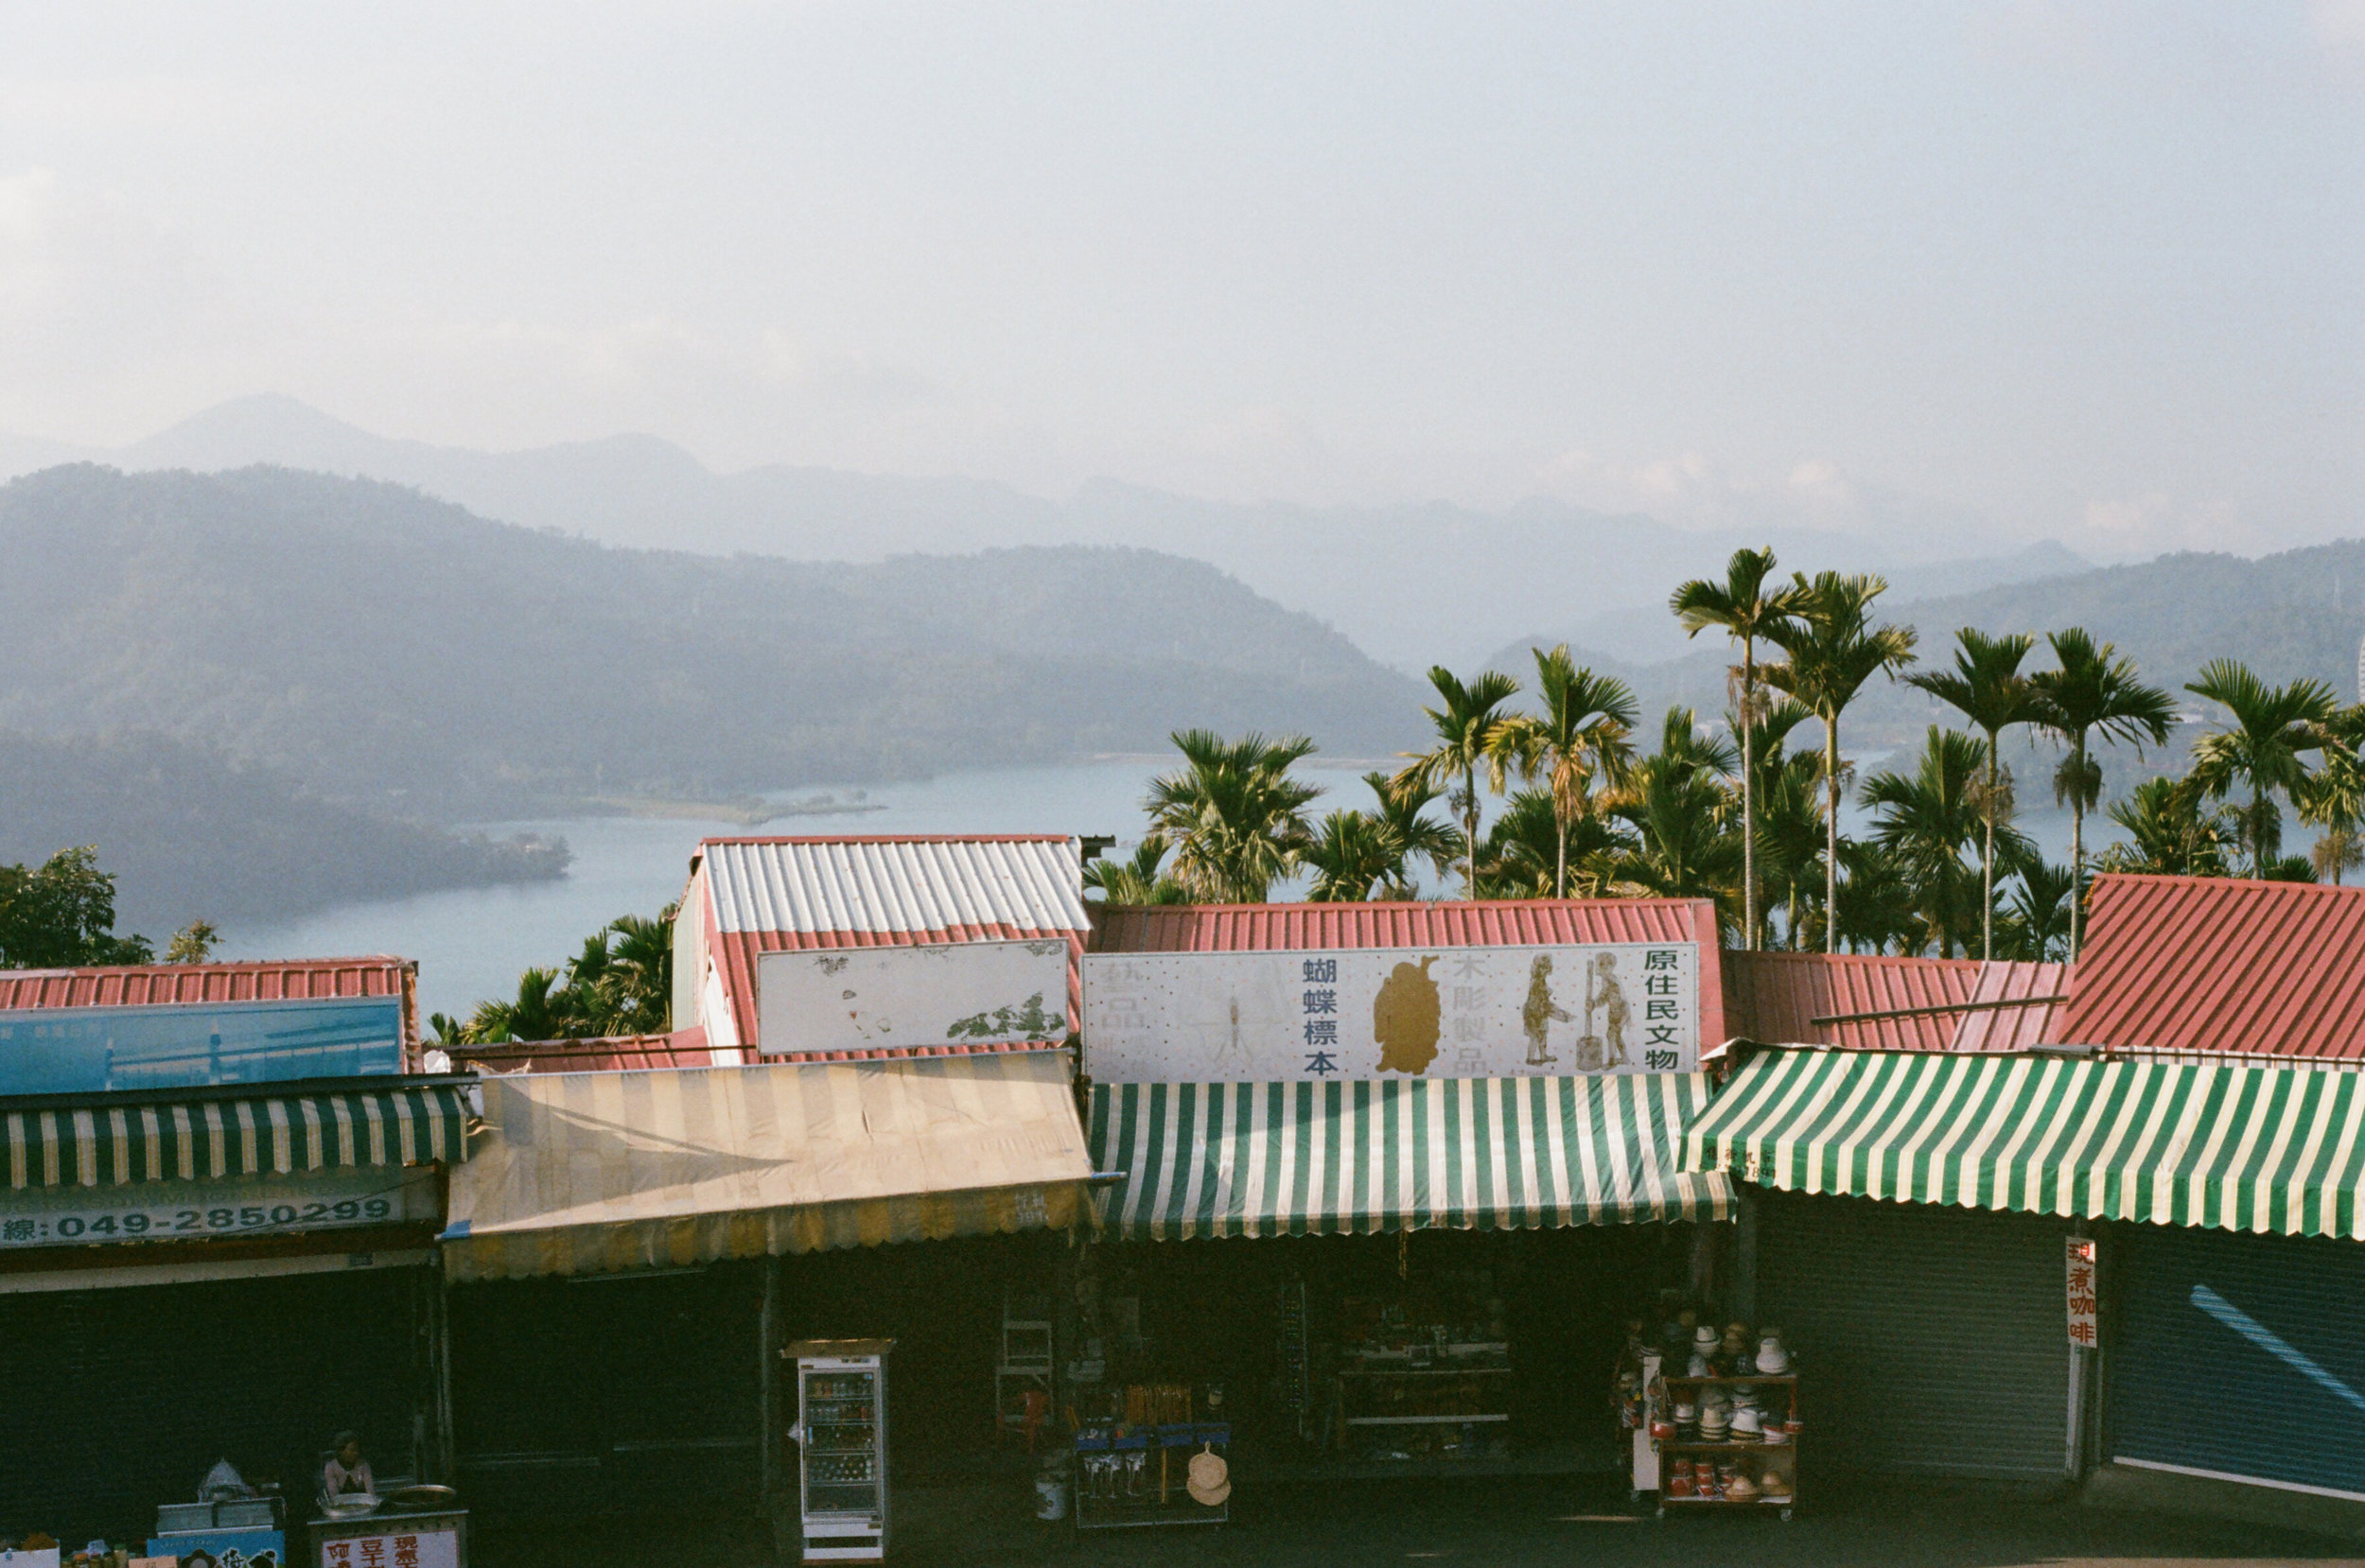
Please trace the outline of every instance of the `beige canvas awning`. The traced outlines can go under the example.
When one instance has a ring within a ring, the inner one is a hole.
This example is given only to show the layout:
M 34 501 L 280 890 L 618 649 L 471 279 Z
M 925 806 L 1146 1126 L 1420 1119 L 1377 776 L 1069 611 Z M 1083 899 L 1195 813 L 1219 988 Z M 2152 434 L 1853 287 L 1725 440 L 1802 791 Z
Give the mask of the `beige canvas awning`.
M 482 1129 L 468 1163 L 455 1169 L 444 1250 L 448 1276 L 461 1281 L 682 1266 L 719 1260 L 1073 1225 L 1091 1169 L 1064 1052 L 1034 1053 L 921 1060 L 519 1075 L 485 1080 Z

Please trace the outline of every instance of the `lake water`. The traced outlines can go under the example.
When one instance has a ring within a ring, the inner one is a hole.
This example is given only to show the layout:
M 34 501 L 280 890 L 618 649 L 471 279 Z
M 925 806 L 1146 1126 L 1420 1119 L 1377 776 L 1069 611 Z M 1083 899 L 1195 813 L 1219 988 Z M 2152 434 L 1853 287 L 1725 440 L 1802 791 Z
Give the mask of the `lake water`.
M 421 1011 L 464 1014 L 486 997 L 514 995 L 517 975 L 528 966 L 561 966 L 589 934 L 622 914 L 654 915 L 684 890 L 690 857 L 701 837 L 740 834 L 973 833 L 1032 832 L 1117 835 L 1128 851 L 1145 826 L 1141 806 L 1148 779 L 1172 765 L 1161 758 L 1125 758 L 1063 765 L 965 772 L 922 782 L 868 786 L 864 802 L 879 809 L 856 813 L 785 816 L 752 828 L 727 822 L 625 817 L 597 817 L 476 824 L 497 837 L 521 831 L 565 836 L 575 856 L 567 876 L 552 881 L 460 890 L 327 909 L 283 924 L 228 931 L 219 958 L 273 959 L 384 952 L 418 960 Z M 1299 771 L 1327 791 L 1315 810 L 1370 804 L 1359 775 L 1367 764 Z M 2055 861 L 2067 859 L 2068 813 L 2049 810 L 2024 813 L 2020 823 Z M 2089 852 L 2100 848 L 2107 823 L 2089 822 Z

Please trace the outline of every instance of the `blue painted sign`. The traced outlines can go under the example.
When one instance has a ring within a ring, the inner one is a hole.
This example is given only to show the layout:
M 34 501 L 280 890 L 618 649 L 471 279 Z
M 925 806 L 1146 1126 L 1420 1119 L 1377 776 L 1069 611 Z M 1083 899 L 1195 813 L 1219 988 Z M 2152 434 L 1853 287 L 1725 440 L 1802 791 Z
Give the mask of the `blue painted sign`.
M 402 1070 L 400 999 L 381 997 L 157 1006 L 0 1010 L 0 1094 L 29 1094 L 143 1090 L 396 1073 Z

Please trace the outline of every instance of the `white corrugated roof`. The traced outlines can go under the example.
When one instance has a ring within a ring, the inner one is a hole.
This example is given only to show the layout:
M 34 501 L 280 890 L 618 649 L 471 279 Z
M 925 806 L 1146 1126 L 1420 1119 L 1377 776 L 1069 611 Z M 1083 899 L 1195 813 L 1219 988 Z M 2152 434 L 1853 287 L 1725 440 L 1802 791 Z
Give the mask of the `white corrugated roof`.
M 1082 896 L 1080 845 L 1069 837 L 711 839 L 701 845 L 718 930 L 723 932 L 937 932 L 970 926 L 997 926 L 1034 932 L 1082 932 L 1090 925 Z

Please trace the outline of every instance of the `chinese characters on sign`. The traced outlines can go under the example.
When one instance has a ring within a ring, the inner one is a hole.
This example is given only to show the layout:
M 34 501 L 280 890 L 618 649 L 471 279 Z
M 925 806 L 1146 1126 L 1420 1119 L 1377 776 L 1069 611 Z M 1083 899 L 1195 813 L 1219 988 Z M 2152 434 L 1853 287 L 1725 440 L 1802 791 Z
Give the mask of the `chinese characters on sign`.
M 2066 1243 L 2067 1338 L 2074 1347 L 2092 1350 L 2096 1344 L 2096 1290 L 2095 1244 L 2092 1238 L 2069 1237 Z
M 324 1540 L 321 1544 L 322 1568 L 458 1568 L 457 1532 L 449 1529 L 430 1529 L 414 1532 L 380 1534 Z
M 1584 946 L 1087 954 L 1083 967 L 1086 1070 L 1097 1082 L 1239 1082 L 1407 1077 L 1457 1078 L 1693 1071 L 1699 1047 L 1698 950 L 1691 942 Z

